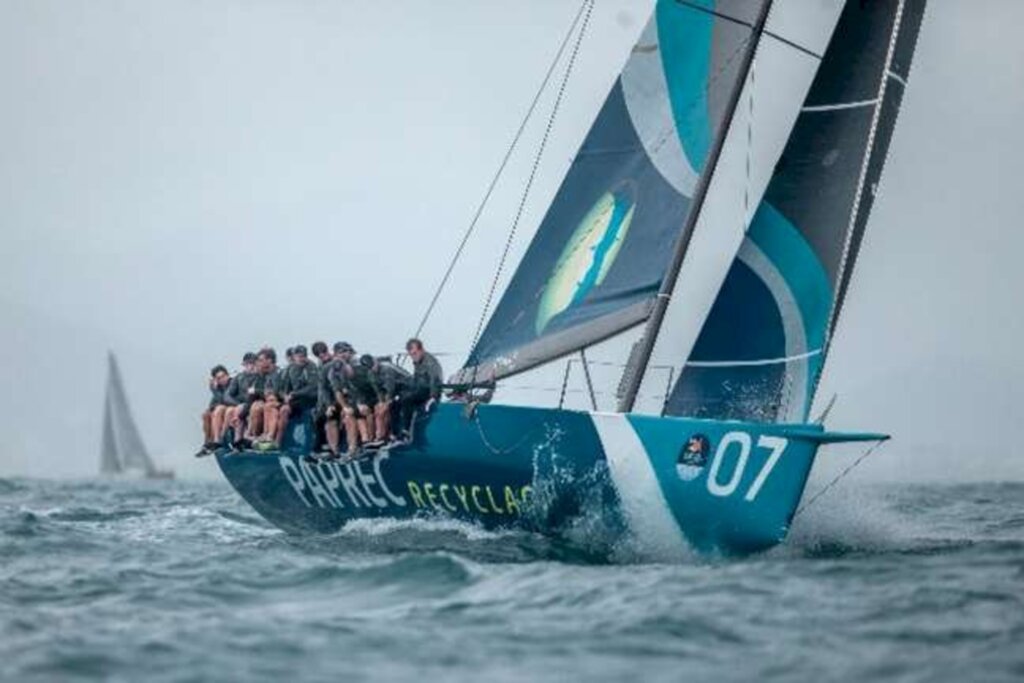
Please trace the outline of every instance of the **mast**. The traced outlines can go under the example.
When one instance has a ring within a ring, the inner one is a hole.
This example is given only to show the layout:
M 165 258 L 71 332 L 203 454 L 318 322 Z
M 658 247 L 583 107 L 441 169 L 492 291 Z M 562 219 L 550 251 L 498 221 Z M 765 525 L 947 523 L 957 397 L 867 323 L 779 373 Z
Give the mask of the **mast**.
M 699 177 L 693 196 L 694 209 L 689 212 L 682 231 L 673 251 L 673 255 L 647 322 L 644 334 L 631 356 L 624 371 L 622 394 L 618 407 L 618 412 L 628 412 L 632 410 L 643 378 L 644 370 L 651 358 L 658 332 L 664 319 L 668 305 L 705 200 L 735 114 L 747 77 L 735 81 L 728 101 L 726 119 L 719 129 L 708 157 L 707 171 Z M 748 74 L 766 24 L 773 2 L 769 0 L 761 8 L 742 58 L 740 72 Z

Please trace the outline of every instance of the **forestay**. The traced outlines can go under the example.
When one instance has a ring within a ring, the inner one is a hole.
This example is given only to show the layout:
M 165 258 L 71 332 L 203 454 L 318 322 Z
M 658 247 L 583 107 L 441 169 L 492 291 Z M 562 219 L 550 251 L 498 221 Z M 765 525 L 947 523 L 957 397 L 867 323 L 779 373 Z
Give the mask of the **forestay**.
M 815 388 L 858 253 L 897 118 L 926 1 L 908 0 L 904 2 L 848 3 L 785 150 L 683 372 L 667 403 L 666 413 L 722 419 L 806 422 Z
M 647 319 L 688 216 L 695 207 L 694 191 L 708 166 L 709 152 L 730 117 L 729 105 L 739 84 L 747 77 L 743 58 L 755 39 L 754 26 L 767 5 L 752 0 L 698 1 L 660 0 L 583 143 L 525 255 L 459 376 L 461 380 L 491 380 L 514 374 L 608 338 Z
M 843 7 L 842 0 L 809 3 L 804 0 L 777 0 L 773 1 L 739 96 L 731 124 L 724 132 L 716 165 L 710 170 L 706 192 L 682 236 L 682 243 L 686 248 L 678 268 L 666 272 L 657 309 L 649 321 L 645 335 L 633 353 L 624 379 L 620 411 L 662 413 L 663 403 L 642 398 L 659 395 L 668 375 L 677 377 L 694 344 L 741 243 L 799 113 Z

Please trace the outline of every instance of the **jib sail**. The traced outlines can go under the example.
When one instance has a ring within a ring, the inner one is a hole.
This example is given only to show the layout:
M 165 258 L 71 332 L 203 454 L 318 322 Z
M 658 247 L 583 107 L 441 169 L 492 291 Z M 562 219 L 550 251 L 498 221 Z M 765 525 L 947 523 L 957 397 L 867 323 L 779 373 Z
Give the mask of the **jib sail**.
M 805 421 L 855 263 L 896 122 L 925 6 L 925 0 L 903 0 L 899 2 L 847 3 L 791 137 L 687 363 L 664 408 L 667 414 L 768 421 Z

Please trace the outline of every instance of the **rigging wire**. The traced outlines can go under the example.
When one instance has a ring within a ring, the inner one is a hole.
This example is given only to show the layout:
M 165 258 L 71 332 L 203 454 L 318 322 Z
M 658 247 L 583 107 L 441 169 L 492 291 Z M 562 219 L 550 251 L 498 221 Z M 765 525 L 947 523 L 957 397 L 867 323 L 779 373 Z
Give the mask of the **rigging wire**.
M 804 504 L 800 506 L 794 514 L 793 519 L 797 517 L 812 505 L 850 473 L 869 456 L 885 443 L 887 439 L 880 439 L 862 454 L 850 465 L 818 491 Z
M 578 56 L 581 44 L 588 28 L 595 0 L 584 0 L 581 8 L 585 13 L 571 53 L 539 147 L 537 151 L 504 247 L 487 295 L 481 315 L 476 327 L 471 348 L 475 349 L 487 318 L 494 295 L 510 251 L 542 158 L 545 150 L 567 86 Z
M 534 96 L 532 101 L 499 166 L 483 196 L 458 246 L 419 323 L 413 336 L 419 337 L 430 318 L 440 297 L 448 283 L 454 270 L 488 203 L 541 98 L 577 27 L 584 12 L 595 0 L 583 0 L 552 61 Z

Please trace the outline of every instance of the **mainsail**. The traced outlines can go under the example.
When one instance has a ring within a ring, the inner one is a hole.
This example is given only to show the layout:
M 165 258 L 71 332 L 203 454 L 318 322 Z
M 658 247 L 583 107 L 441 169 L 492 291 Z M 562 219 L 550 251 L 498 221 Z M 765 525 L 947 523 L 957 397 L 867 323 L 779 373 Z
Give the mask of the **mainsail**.
M 723 419 L 806 422 L 825 355 L 854 267 L 897 118 L 925 6 L 925 0 L 906 0 L 899 2 L 848 2 L 785 150 L 688 361 L 665 406 L 665 413 Z
M 150 477 L 159 474 L 148 454 L 131 413 L 118 364 L 113 353 L 108 353 L 108 377 L 106 389 L 100 459 L 100 468 L 102 474 L 114 474 L 129 470 L 138 470 Z
M 495 379 L 517 373 L 594 344 L 648 320 L 665 285 L 674 257 L 682 252 L 702 206 L 708 180 L 727 133 L 734 128 L 746 138 L 755 126 L 759 142 L 754 165 L 765 169 L 762 190 L 789 133 L 819 62 L 814 49 L 824 50 L 841 8 L 840 0 L 809 4 L 798 0 L 660 0 L 597 117 L 518 268 L 460 374 L 460 379 Z M 734 118 L 740 92 L 749 89 L 755 62 L 769 99 L 758 112 Z M 720 283 L 739 240 L 721 267 Z

